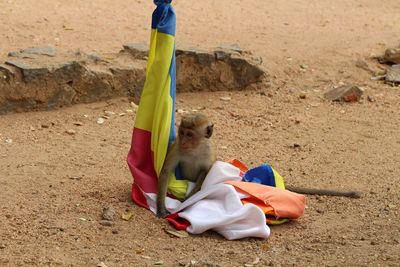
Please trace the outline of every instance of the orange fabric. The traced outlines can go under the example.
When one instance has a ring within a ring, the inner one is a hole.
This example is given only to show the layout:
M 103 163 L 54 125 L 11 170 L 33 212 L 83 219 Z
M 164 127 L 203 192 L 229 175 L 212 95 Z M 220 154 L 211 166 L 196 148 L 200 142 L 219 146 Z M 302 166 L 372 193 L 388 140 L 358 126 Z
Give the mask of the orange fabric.
M 300 217 L 304 212 L 306 203 L 306 199 L 304 195 L 299 194 L 292 192 L 283 189 L 259 184 L 255 183 L 235 181 L 228 181 L 224 183 L 234 186 L 238 192 L 242 192 L 248 194 L 254 203 L 259 203 L 260 201 L 265 204 L 264 209 L 266 205 L 267 206 L 271 206 L 274 210 L 274 214 L 271 214 L 279 218 L 283 218 L 296 219 Z
M 227 162 L 234 166 L 238 168 L 243 172 L 245 173 L 248 169 L 242 162 L 237 159 L 234 159 L 230 160 Z
M 250 203 L 255 205 L 259 207 L 264 213 L 264 214 L 269 215 L 275 216 L 275 212 L 273 208 L 269 205 L 266 204 L 262 201 L 258 199 L 251 197 L 249 198 L 241 199 L 241 201 L 243 204 L 247 204 Z

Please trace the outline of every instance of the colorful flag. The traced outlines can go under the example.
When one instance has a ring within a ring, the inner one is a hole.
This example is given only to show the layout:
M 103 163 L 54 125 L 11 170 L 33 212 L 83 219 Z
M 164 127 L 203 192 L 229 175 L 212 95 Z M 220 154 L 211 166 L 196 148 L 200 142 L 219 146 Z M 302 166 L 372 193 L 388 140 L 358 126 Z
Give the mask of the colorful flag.
M 153 1 L 157 6 L 152 15 L 152 21 L 150 47 L 146 73 L 146 79 L 136 117 L 132 138 L 131 148 L 127 157 L 127 162 L 134 179 L 132 191 L 132 199 L 139 204 L 149 208 L 142 193 L 157 193 L 157 188 L 158 176 L 161 170 L 169 146 L 176 137 L 175 130 L 175 104 L 176 82 L 175 49 L 175 32 L 176 18 L 174 8 L 168 4 L 172 1 Z M 187 181 L 176 180 L 175 175 L 172 176 L 169 188 L 169 192 L 174 194 L 178 197 L 183 197 L 187 187 Z

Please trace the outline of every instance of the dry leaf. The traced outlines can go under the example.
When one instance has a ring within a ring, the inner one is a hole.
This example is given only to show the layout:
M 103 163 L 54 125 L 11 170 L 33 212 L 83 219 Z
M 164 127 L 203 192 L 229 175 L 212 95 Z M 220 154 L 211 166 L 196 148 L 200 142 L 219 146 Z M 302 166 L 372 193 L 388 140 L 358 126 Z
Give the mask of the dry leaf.
M 124 220 L 128 221 L 133 215 L 133 213 L 131 212 L 127 213 L 122 213 L 121 218 Z
M 137 110 L 138 108 L 138 104 L 137 106 L 134 102 L 130 102 L 130 106 L 134 109 L 132 110 Z
M 136 249 L 135 252 L 136 254 L 140 254 L 144 253 L 144 249 Z
M 189 234 L 185 231 L 181 230 L 183 231 L 176 231 L 168 230 L 164 230 L 168 233 L 176 237 L 181 238 L 185 238 L 189 236 Z

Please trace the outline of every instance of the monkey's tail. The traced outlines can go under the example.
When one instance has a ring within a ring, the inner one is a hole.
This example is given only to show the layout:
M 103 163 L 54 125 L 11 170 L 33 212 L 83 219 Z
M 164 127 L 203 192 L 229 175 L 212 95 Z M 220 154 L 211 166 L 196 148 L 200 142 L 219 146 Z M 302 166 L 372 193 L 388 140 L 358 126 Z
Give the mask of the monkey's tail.
M 285 190 L 286 189 L 290 191 L 302 194 L 317 195 L 336 196 L 343 196 L 353 198 L 360 198 L 362 194 L 361 193 L 360 191 L 342 191 L 334 190 L 314 189 L 304 188 L 289 186 L 285 186 Z

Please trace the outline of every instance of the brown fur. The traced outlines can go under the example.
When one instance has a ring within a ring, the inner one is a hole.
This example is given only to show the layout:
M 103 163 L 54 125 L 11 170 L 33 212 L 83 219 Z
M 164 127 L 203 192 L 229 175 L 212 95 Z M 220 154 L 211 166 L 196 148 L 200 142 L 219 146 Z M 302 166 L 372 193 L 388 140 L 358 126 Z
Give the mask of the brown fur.
M 162 169 L 159 176 L 157 198 L 157 217 L 164 218 L 168 213 L 165 207 L 165 199 L 171 174 L 178 165 L 179 167 L 183 178 L 196 183 L 194 188 L 190 193 L 188 198 L 200 190 L 205 177 L 215 160 L 215 156 L 213 144 L 209 138 L 211 137 L 213 130 L 213 124 L 210 124 L 206 116 L 197 113 L 183 116 L 178 131 L 178 136 L 171 146 L 168 152 Z

